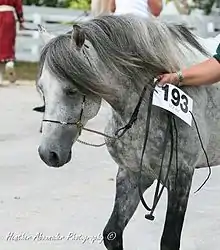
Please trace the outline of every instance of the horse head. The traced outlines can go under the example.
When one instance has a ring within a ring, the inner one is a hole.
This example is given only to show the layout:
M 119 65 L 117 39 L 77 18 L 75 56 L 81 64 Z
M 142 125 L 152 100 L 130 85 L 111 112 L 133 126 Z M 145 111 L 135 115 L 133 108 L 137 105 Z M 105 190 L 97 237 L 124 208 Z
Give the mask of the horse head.
M 82 50 L 83 50 L 84 38 L 78 26 L 74 30 L 75 34 L 67 34 L 57 37 L 47 32 L 45 28 L 39 25 L 39 31 L 45 46 L 43 49 L 40 61 L 40 70 L 37 82 L 37 88 L 42 95 L 45 103 L 45 107 L 38 111 L 44 111 L 44 117 L 42 127 L 42 139 L 38 150 L 41 158 L 47 165 L 54 167 L 60 167 L 67 163 L 71 158 L 71 148 L 74 142 L 77 140 L 81 133 L 82 128 L 88 121 L 96 116 L 99 110 L 101 103 L 101 98 L 95 94 L 90 92 L 85 92 L 83 88 L 80 88 L 82 78 L 79 73 L 80 72 L 79 68 L 74 69 L 73 65 L 77 65 L 82 68 L 85 67 L 90 68 L 90 73 L 86 81 L 92 81 L 92 70 L 88 63 L 85 66 L 85 56 Z M 58 72 L 55 70 L 53 66 L 56 60 L 61 62 Z M 77 71 L 77 76 L 75 79 L 76 72 L 73 71 Z

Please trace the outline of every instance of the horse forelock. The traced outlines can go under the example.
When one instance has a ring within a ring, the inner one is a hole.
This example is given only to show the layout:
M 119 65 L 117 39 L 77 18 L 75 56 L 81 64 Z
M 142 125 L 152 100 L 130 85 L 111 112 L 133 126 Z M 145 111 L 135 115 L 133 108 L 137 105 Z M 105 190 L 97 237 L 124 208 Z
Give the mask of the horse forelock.
M 207 56 L 206 52 L 194 37 L 192 33 L 182 26 L 172 25 L 168 25 L 162 22 L 155 20 L 148 20 L 129 15 L 122 16 L 106 16 L 94 19 L 80 26 L 85 31 L 86 39 L 94 49 L 98 58 L 105 66 L 109 72 L 119 79 L 123 76 L 136 85 L 135 87 L 140 90 L 146 82 L 145 79 L 151 78 L 162 72 L 170 72 L 178 70 L 184 64 L 185 54 L 177 43 L 183 46 L 188 50 L 193 47 Z M 107 87 L 103 87 L 103 71 L 94 65 L 91 67 L 82 51 L 78 51 L 75 46 L 71 42 L 71 34 L 65 34 L 57 37 L 51 40 L 45 47 L 42 52 L 41 61 L 45 60 L 50 70 L 54 74 L 61 80 L 67 80 L 75 85 L 80 90 L 84 92 L 91 92 L 104 95 L 107 94 L 111 95 L 113 90 L 111 86 Z M 89 59 L 93 62 L 94 60 L 88 52 Z
M 67 81 L 75 87 L 81 92 L 85 94 L 93 93 L 98 95 L 101 93 L 104 95 L 108 94 L 103 86 L 101 87 L 102 83 L 101 74 L 98 74 L 98 71 L 91 67 L 90 63 L 84 53 L 76 48 L 74 44 L 71 40 L 71 35 L 65 34 L 66 35 L 61 35 L 52 39 L 49 43 L 45 45 L 41 53 L 40 61 L 39 78 L 42 72 L 44 64 L 46 64 L 48 69 L 53 75 L 57 77 L 60 82 L 64 81 L 65 82 Z

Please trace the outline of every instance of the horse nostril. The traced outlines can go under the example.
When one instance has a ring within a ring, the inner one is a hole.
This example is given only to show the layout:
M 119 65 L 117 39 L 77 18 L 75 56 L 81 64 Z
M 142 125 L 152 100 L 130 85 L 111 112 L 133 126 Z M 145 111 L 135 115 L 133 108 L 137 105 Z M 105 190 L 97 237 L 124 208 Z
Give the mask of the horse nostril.
M 49 153 L 49 160 L 52 164 L 53 163 L 54 166 L 59 165 L 59 158 L 57 153 L 52 151 L 52 152 Z
M 49 166 L 57 168 L 62 166 L 70 161 L 71 157 L 71 152 L 68 153 L 70 154 L 64 154 L 63 158 L 61 153 L 61 157 L 59 154 L 59 151 L 48 149 L 48 150 L 44 147 L 40 146 L 38 149 L 39 155 L 42 160 Z

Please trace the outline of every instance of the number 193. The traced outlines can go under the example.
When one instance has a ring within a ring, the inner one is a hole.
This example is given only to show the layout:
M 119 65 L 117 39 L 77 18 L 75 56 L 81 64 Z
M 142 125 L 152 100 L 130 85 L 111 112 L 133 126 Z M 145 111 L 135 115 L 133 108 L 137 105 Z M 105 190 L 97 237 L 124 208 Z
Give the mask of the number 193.
M 185 113 L 189 112 L 188 111 L 188 100 L 187 96 L 183 94 L 181 95 L 178 89 L 174 88 L 173 88 L 171 92 L 171 101 L 174 106 L 180 106 L 180 109 Z M 161 88 L 164 90 L 164 100 L 167 101 L 168 101 L 169 91 L 169 85 L 166 85 Z

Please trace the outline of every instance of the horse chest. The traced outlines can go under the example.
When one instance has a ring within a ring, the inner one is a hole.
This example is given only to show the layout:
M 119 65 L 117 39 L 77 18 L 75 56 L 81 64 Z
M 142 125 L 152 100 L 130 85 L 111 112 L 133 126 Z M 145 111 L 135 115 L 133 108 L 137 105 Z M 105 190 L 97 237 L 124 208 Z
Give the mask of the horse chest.
M 109 153 L 116 163 L 120 165 L 128 168 L 135 172 L 139 171 L 140 165 L 141 156 L 143 148 L 145 132 L 145 119 L 146 119 L 145 115 L 140 114 L 139 118 L 136 122 L 120 139 L 115 141 L 107 138 L 106 142 Z M 166 124 L 158 122 L 158 119 L 152 119 L 151 123 L 152 126 L 149 132 L 148 140 L 143 161 L 143 167 L 146 173 L 151 172 L 158 172 L 158 167 L 160 164 L 160 157 L 162 152 L 164 135 Z M 105 132 L 112 135 L 120 128 L 124 126 L 115 115 L 108 123 L 106 127 Z M 154 113 L 154 118 L 158 117 L 158 113 Z
M 108 150 L 111 156 L 118 165 L 130 168 L 133 171 L 138 171 L 140 162 L 142 147 L 143 136 L 142 135 L 142 140 L 136 130 L 136 128 L 132 127 L 126 134 L 118 140 L 116 140 L 106 139 L 106 142 Z M 121 126 L 117 126 L 117 123 L 110 121 L 107 126 L 105 131 L 111 134 L 115 134 L 113 133 Z
M 137 165 L 138 167 L 138 161 L 137 148 L 133 147 L 135 146 L 133 145 L 128 146 L 129 143 L 130 145 L 130 141 L 122 140 L 115 142 L 108 142 L 107 145 L 108 150 L 111 156 L 117 164 L 125 166 L 132 169 L 133 170 L 138 170 Z

